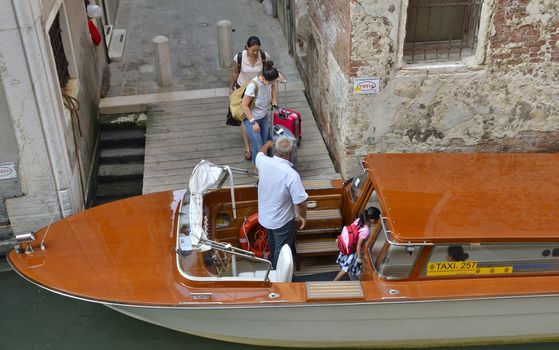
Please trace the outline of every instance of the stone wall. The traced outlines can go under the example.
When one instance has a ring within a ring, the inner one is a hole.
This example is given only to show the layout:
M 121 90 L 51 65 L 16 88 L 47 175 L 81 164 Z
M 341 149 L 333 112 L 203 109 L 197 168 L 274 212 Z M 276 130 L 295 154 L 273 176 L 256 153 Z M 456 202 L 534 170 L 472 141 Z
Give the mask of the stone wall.
M 11 118 L 9 116 L 4 88 L 2 82 L 3 78 L 0 74 L 0 163 L 9 162 L 14 162 L 17 168 L 19 154 Z M 0 232 L 2 226 L 9 226 L 9 221 L 4 202 L 4 198 L 8 198 L 21 195 L 21 187 L 18 178 L 0 180 Z M 0 239 L 2 238 L 0 233 Z
M 0 0 L 1 9 L 0 16 L 0 70 L 1 97 L 0 117 L 1 137 L 5 132 L 11 135 L 0 139 L 0 161 L 16 161 L 18 179 L 3 180 L 0 195 L 7 218 L 14 233 L 33 231 L 61 216 L 67 216 L 83 208 L 85 183 L 89 174 L 96 137 L 96 121 L 98 113 L 99 90 L 103 68 L 106 64 L 104 48 L 93 46 L 88 29 L 83 1 L 39 0 Z M 59 9 L 62 13 L 61 22 L 63 42 L 70 73 L 71 81 L 62 92 L 58 81 L 48 30 Z M 80 104 L 79 115 L 72 115 L 64 105 L 63 93 L 76 98 Z
M 559 107 L 556 101 L 559 93 L 559 16 L 555 0 L 485 0 L 483 16 L 487 19 L 485 27 L 480 26 L 479 43 L 474 57 L 467 57 L 460 62 L 406 65 L 402 61 L 402 43 L 404 38 L 407 2 L 392 0 L 365 0 L 348 2 L 336 1 L 328 8 L 310 0 L 308 9 L 310 26 L 308 47 L 307 88 L 311 102 L 333 156 L 343 175 L 348 176 L 359 168 L 354 155 L 378 152 L 483 151 L 559 151 Z M 380 94 L 362 95 L 351 94 L 354 77 L 380 77 Z
M 331 155 L 336 163 L 341 163 L 340 151 L 344 151 L 341 135 L 347 131 L 344 127 L 346 115 L 345 110 L 348 104 L 347 83 L 351 51 L 351 26 L 350 9 L 346 0 L 333 0 L 326 3 L 319 0 L 308 0 L 309 33 L 307 47 L 306 64 L 307 70 L 304 75 L 306 82 L 306 89 L 320 129 L 326 142 Z

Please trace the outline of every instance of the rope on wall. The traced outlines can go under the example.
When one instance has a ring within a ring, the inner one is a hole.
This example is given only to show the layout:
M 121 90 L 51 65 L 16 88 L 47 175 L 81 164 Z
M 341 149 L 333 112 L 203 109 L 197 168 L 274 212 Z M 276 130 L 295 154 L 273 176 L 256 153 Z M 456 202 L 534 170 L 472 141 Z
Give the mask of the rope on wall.
M 79 133 L 80 137 L 84 137 L 81 129 L 79 115 L 80 105 L 79 101 L 75 98 L 71 96 L 64 93 L 62 93 L 63 100 L 64 102 L 64 106 L 70 111 L 71 115 L 76 121 L 77 128 Z

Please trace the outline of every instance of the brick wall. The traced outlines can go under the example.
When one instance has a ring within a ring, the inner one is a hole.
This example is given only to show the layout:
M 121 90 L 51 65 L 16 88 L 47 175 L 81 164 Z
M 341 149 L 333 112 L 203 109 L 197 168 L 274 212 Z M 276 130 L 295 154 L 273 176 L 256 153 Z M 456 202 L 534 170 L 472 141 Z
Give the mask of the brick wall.
M 516 66 L 529 63 L 533 65 L 550 62 L 559 62 L 559 11 L 556 4 L 552 1 L 538 0 L 499 0 L 496 5 L 493 21 L 495 34 L 490 38 L 490 55 L 492 63 L 499 66 L 506 65 L 510 68 Z M 526 73 L 531 73 L 534 67 L 526 68 Z

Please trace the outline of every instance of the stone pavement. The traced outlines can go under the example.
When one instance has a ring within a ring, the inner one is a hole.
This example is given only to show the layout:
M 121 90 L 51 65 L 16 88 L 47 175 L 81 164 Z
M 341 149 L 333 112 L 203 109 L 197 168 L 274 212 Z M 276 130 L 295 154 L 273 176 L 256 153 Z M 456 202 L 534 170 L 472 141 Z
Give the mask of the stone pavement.
M 121 0 L 114 29 L 127 29 L 127 37 L 122 61 L 110 63 L 111 84 L 108 96 L 124 96 L 168 92 L 197 90 L 227 87 L 232 69 L 221 69 L 218 62 L 217 33 L 217 22 L 224 19 L 231 20 L 234 32 L 232 32 L 234 52 L 241 51 L 249 35 L 257 35 L 262 40 L 262 48 L 270 54 L 275 65 L 290 83 L 301 83 L 300 77 L 293 59 L 288 53 L 288 45 L 277 19 L 264 14 L 263 4 L 255 0 Z M 152 40 L 156 35 L 166 35 L 169 39 L 174 80 L 174 86 L 166 88 L 158 87 L 155 79 Z

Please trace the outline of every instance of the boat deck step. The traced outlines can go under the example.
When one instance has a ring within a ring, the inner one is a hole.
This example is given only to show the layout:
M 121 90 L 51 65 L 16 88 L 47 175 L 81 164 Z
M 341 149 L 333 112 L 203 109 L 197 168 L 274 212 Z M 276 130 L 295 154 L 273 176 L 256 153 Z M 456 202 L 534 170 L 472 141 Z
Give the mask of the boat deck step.
M 335 235 L 337 236 L 341 231 L 342 225 L 342 215 L 340 209 L 336 208 L 332 209 L 321 209 L 307 210 L 307 224 L 304 229 L 297 230 L 297 236 L 324 236 L 331 237 Z
M 328 273 L 335 272 L 339 271 L 340 267 L 336 262 L 335 264 L 335 259 L 329 257 L 323 256 L 310 256 L 300 260 L 300 266 L 294 271 L 294 275 L 298 277 L 311 275 Z
M 302 181 L 305 189 L 318 189 L 329 188 L 333 188 L 332 181 L 333 180 L 325 179 L 303 179 Z
M 364 299 L 364 294 L 360 281 L 336 281 L 334 282 L 306 282 L 307 300 L 316 300 L 339 299 Z
M 334 209 L 329 209 L 311 210 L 307 210 L 307 220 L 313 220 L 334 219 L 342 219 L 342 217 L 340 209 L 336 208 Z
M 301 240 L 296 242 L 296 248 L 297 254 L 302 256 L 307 255 L 327 255 L 336 253 L 339 251 L 336 240 L 329 238 L 324 239 L 317 239 Z

